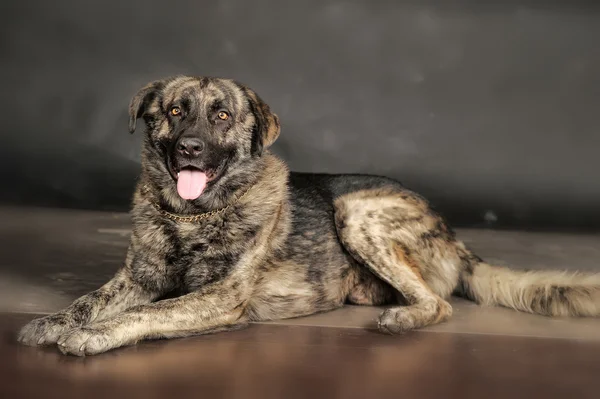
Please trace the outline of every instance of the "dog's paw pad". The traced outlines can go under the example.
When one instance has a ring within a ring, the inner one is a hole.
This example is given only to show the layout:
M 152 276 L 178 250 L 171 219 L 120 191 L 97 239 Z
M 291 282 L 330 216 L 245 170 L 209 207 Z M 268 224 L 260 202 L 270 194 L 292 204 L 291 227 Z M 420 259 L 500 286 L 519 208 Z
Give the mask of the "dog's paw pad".
M 42 345 L 50 345 L 56 343 L 61 334 L 73 327 L 64 316 L 56 315 L 51 315 L 45 317 L 33 320 L 24 326 L 20 331 L 17 338 L 20 343 L 31 346 Z
M 390 334 L 401 334 L 415 328 L 415 321 L 414 317 L 408 309 L 404 308 L 394 308 L 385 310 L 379 317 L 378 324 L 379 331 Z
M 93 355 L 101 353 L 116 347 L 118 346 L 117 342 L 111 340 L 109 336 L 101 330 L 95 329 L 92 327 L 81 327 L 69 331 L 58 339 L 58 349 L 64 354 L 79 356 Z

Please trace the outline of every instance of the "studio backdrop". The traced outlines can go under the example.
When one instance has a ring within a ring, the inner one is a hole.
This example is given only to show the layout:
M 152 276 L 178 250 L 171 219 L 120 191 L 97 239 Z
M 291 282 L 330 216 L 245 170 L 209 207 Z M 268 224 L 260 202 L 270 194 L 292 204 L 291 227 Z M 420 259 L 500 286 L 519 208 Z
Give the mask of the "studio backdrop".
M 281 118 L 282 134 L 273 149 L 296 171 L 388 174 L 429 198 L 455 225 L 519 228 L 600 228 L 600 7 L 594 1 L 522 0 L 485 1 L 275 0 L 220 0 L 216 1 L 118 0 L 28 0 L 0 4 L 0 77 L 1 81 L 0 200 L 5 204 L 68 207 L 127 211 L 138 171 L 141 130 L 131 137 L 127 131 L 127 105 L 132 95 L 148 81 L 174 74 L 186 74 L 231 77 L 253 87 Z

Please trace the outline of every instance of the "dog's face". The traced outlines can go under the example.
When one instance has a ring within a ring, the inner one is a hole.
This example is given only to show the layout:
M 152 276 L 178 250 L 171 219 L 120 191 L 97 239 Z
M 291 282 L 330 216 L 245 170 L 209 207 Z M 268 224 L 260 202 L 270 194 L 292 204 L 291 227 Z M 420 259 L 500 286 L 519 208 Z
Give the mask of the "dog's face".
M 262 155 L 263 151 L 275 141 L 280 131 L 278 118 L 254 91 L 232 80 L 202 77 L 175 77 L 150 83 L 139 91 L 131 101 L 129 109 L 130 118 L 129 129 L 132 134 L 135 130 L 137 119 L 143 118 L 147 127 L 147 135 L 145 143 L 147 154 L 146 160 L 154 178 L 163 189 L 172 186 L 182 200 L 193 201 L 208 195 L 218 187 L 226 183 L 228 177 Z

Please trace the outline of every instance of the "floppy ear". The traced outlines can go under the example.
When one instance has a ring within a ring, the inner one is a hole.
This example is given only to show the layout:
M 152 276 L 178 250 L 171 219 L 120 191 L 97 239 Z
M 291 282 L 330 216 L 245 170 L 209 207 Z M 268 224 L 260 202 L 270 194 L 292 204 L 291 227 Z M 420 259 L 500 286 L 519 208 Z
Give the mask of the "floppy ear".
M 138 92 L 131 100 L 129 106 L 129 132 L 133 134 L 136 128 L 137 119 L 143 117 L 149 104 L 153 99 L 156 94 L 165 84 L 161 81 L 154 81 L 145 86 L 141 89 Z
M 245 86 L 241 85 L 247 97 L 251 111 L 254 115 L 255 119 L 255 125 L 253 129 L 252 142 L 252 154 L 260 156 L 262 153 L 263 149 L 267 148 L 273 144 L 280 134 L 280 125 L 278 116 L 270 110 L 270 108 L 253 90 Z

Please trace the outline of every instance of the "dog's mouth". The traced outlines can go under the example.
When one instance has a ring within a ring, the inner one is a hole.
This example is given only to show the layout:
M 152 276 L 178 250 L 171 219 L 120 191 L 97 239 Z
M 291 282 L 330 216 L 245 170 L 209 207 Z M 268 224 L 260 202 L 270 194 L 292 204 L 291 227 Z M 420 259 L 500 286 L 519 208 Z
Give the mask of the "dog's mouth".
M 216 178 L 216 172 L 212 169 L 202 170 L 193 166 L 190 165 L 179 168 L 174 168 L 173 172 L 177 185 L 177 191 L 180 197 L 185 200 L 194 200 L 200 197 L 205 190 L 208 183 Z
M 206 172 L 190 167 L 186 167 L 177 172 L 177 191 L 181 198 L 188 200 L 196 200 L 204 192 L 208 179 L 208 175 Z

